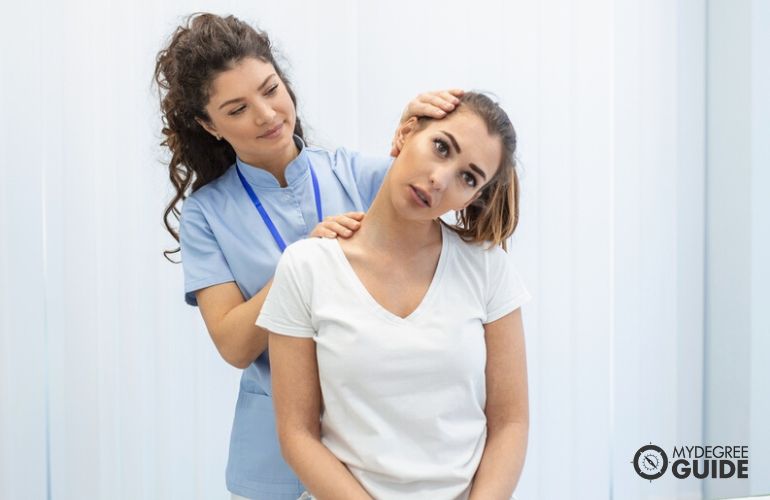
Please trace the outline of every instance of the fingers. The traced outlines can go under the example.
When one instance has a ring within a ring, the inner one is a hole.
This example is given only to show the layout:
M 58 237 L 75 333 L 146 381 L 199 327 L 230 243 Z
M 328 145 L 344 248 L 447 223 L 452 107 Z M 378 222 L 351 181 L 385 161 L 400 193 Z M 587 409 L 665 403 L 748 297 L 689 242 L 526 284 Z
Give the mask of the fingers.
M 333 231 L 324 227 L 319 223 L 310 234 L 310 237 L 327 238 L 336 238 L 337 234 Z
M 324 219 L 324 226 L 333 230 L 338 226 L 354 231 L 361 226 L 360 220 L 364 218 L 364 214 L 360 212 L 349 212 L 343 215 L 338 215 Z
M 409 103 L 402 117 L 402 122 L 413 116 L 428 117 L 438 119 L 442 118 L 455 109 L 460 102 L 459 98 L 465 93 L 462 89 L 448 89 L 448 90 L 428 92 L 419 95 Z
M 460 99 L 452 94 L 450 91 L 436 91 L 428 95 L 431 99 L 431 103 L 438 107 L 448 112 L 453 110 L 460 101 Z
M 360 228 L 360 222 L 363 218 L 365 214 L 362 212 L 349 212 L 342 215 L 326 217 L 322 222 L 318 224 L 310 234 L 313 237 L 322 237 L 329 238 L 342 237 L 347 238 Z
M 447 111 L 453 110 L 457 104 L 459 104 L 463 91 L 459 89 L 450 89 L 448 90 L 436 91 L 424 93 L 418 96 L 416 100 L 429 104 Z M 457 92 L 460 92 L 459 97 L 453 94 Z
M 425 116 L 435 118 L 439 118 L 443 117 L 448 113 L 455 109 L 455 98 L 451 94 L 445 93 L 448 99 L 440 93 L 430 93 L 418 96 L 418 101 L 413 105 L 414 116 Z
M 353 234 L 353 230 L 349 229 L 344 225 L 336 221 L 324 221 L 323 226 L 325 230 L 333 232 L 335 236 L 349 237 Z
M 342 215 L 353 219 L 360 222 L 363 218 L 364 218 L 365 214 L 364 212 L 348 212 Z

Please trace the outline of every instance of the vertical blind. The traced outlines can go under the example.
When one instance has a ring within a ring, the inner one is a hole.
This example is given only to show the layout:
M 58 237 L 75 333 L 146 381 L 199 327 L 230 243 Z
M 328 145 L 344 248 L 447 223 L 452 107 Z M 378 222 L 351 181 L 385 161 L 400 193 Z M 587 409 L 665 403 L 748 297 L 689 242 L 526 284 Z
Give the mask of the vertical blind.
M 531 430 L 527 461 L 517 494 L 522 499 L 646 498 L 651 486 L 638 478 L 629 462 L 639 447 L 650 442 L 666 445 L 701 442 L 703 391 L 705 2 L 701 1 L 572 0 L 449 2 L 430 1 L 226 2 L 47 2 L 32 0 L 15 4 L 0 22 L 1 83 L 0 264 L 0 498 L 70 499 L 91 498 L 226 498 L 224 470 L 239 373 L 219 358 L 196 309 L 184 305 L 181 266 L 165 262 L 160 251 L 175 244 L 161 226 L 161 211 L 171 196 L 161 148 L 158 103 L 150 84 L 155 55 L 185 14 L 201 10 L 235 14 L 268 30 L 283 55 L 299 98 L 299 110 L 314 144 L 385 155 L 403 105 L 420 91 L 457 86 L 494 92 L 510 114 L 519 134 L 522 187 L 521 222 L 510 251 L 535 298 L 524 309 L 530 382 Z M 659 497 L 700 498 L 700 485 L 694 481 L 662 480 L 654 485 Z

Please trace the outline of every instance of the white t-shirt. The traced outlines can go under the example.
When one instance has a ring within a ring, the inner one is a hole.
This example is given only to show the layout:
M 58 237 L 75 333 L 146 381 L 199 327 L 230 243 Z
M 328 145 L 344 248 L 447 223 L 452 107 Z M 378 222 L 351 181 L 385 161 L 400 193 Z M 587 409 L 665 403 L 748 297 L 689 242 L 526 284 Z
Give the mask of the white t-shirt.
M 336 239 L 306 239 L 288 246 L 278 265 L 273 283 L 256 325 L 282 335 L 315 339 L 323 406 L 321 434 L 323 444 L 339 459 L 374 498 L 455 499 L 466 498 L 484 449 L 486 436 L 485 383 L 486 350 L 483 326 L 519 308 L 530 297 L 508 256 L 499 246 L 486 250 L 482 246 L 463 242 L 457 234 L 442 226 L 442 249 L 433 280 L 420 305 L 407 318 L 400 318 L 377 303 L 358 278 Z

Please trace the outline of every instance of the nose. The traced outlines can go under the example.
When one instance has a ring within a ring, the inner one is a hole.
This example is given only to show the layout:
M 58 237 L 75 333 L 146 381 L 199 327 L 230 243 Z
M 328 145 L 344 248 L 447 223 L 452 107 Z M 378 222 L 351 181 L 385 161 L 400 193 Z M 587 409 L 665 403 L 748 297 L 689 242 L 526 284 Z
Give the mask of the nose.
M 443 191 L 448 185 L 451 172 L 449 168 L 435 167 L 429 176 L 430 186 L 432 190 L 437 191 Z
M 258 100 L 253 107 L 254 111 L 254 116 L 253 116 L 255 124 L 259 126 L 264 126 L 272 123 L 275 119 L 276 115 L 275 111 L 270 104 L 264 101 Z

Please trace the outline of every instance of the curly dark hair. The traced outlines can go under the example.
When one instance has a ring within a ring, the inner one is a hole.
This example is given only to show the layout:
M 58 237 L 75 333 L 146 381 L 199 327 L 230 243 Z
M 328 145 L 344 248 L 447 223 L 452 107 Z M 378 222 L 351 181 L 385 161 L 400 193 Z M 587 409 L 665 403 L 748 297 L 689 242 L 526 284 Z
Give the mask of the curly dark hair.
M 207 13 L 197 13 L 188 17 L 185 24 L 175 30 L 167 46 L 157 54 L 154 79 L 158 89 L 163 124 L 162 133 L 164 137 L 161 145 L 170 149 L 169 178 L 176 192 L 164 211 L 163 221 L 168 232 L 179 243 L 178 223 L 180 214 L 180 204 L 188 195 L 222 175 L 235 161 L 235 150 L 225 141 L 218 141 L 195 120 L 211 121 L 205 110 L 213 80 L 222 72 L 232 68 L 244 58 L 252 57 L 273 65 L 277 75 L 284 83 L 296 109 L 297 100 L 289 82 L 276 61 L 268 35 L 233 16 L 223 17 Z M 297 117 L 293 133 L 304 139 L 301 123 Z M 163 251 L 166 258 L 180 251 L 177 249 Z

